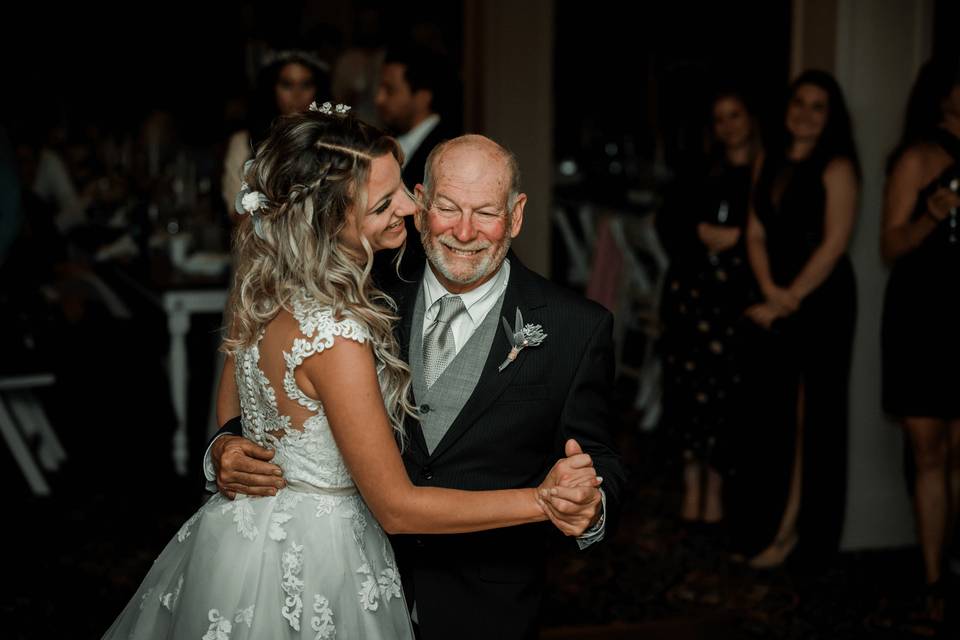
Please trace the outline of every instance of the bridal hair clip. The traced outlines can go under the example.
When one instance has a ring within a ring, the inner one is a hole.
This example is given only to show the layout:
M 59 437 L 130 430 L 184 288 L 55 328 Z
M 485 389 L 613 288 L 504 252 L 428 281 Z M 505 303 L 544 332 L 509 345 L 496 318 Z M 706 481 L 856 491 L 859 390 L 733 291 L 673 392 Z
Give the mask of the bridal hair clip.
M 261 192 L 251 190 L 246 181 L 241 182 L 241 188 L 235 199 L 235 210 L 238 215 L 250 215 L 254 230 L 257 236 L 262 239 L 266 239 L 262 226 L 261 217 L 257 212 L 266 207 L 269 203 L 269 199 Z M 245 163 L 243 173 L 246 175 L 254 161 L 249 160 Z
M 335 113 L 339 115 L 345 115 L 350 111 L 352 107 L 338 102 L 335 106 L 330 102 L 324 102 L 322 105 L 318 106 L 316 102 L 312 102 L 308 110 L 310 111 L 322 113 L 326 115 L 331 115 Z
M 260 209 L 264 208 L 269 202 L 265 195 L 257 191 L 249 191 L 241 197 L 241 206 L 243 211 L 239 212 L 241 215 L 245 212 L 251 214 Z
M 540 324 L 524 324 L 520 309 L 516 308 L 515 326 L 512 330 L 505 316 L 501 318 L 503 327 L 512 348 L 506 358 L 498 368 L 501 373 L 509 364 L 515 360 L 522 349 L 539 346 L 547 336 L 543 331 Z

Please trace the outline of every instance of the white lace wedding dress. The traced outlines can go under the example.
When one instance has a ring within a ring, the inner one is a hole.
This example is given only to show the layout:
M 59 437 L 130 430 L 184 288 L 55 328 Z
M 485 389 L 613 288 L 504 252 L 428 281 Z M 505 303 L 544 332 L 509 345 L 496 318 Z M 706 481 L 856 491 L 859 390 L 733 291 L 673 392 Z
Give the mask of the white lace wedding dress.
M 412 631 L 392 551 L 387 538 L 358 493 L 334 441 L 322 407 L 298 388 L 293 372 L 308 356 L 333 346 L 335 337 L 367 342 L 369 333 L 353 319 L 335 320 L 330 311 L 302 297 L 292 306 L 302 335 L 283 356 L 286 365 L 281 387 L 288 399 L 309 412 L 300 429 L 278 410 L 276 392 L 261 369 L 259 342 L 236 355 L 236 376 L 246 437 L 277 452 L 273 461 L 282 466 L 288 486 L 273 497 L 238 497 L 232 501 L 216 494 L 186 521 L 154 563 L 132 600 L 107 632 L 105 638 L 226 640 L 298 638 L 381 639 L 413 638 Z

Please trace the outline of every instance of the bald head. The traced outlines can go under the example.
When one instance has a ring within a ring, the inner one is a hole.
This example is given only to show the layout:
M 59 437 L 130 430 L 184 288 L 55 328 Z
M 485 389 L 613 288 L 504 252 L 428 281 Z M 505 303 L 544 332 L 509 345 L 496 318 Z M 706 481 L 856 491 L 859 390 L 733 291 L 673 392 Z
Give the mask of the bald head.
M 435 184 L 441 174 L 455 174 L 462 181 L 494 181 L 503 194 L 503 201 L 508 211 L 512 209 L 520 192 L 520 175 L 519 166 L 514 154 L 506 148 L 489 138 L 476 134 L 467 134 L 444 142 L 433 148 L 426 161 L 424 179 L 424 190 L 428 203 L 433 200 Z

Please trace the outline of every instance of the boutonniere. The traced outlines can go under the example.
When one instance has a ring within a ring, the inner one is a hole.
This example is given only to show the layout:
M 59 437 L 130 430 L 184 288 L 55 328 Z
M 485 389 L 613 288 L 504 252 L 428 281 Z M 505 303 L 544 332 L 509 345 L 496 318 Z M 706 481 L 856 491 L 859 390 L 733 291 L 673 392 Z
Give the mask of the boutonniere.
M 519 308 L 517 308 L 515 326 L 512 330 L 505 316 L 501 318 L 504 330 L 511 345 L 511 349 L 506 358 L 499 366 L 498 371 L 503 371 L 510 363 L 514 361 L 521 350 L 525 348 L 539 346 L 547 336 L 542 330 L 541 325 L 529 324 L 525 325 Z

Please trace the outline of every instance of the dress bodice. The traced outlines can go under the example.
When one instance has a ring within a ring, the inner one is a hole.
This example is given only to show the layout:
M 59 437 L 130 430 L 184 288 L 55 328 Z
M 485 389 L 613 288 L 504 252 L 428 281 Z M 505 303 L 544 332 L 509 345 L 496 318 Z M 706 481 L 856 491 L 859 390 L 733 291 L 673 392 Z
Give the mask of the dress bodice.
M 292 314 L 299 326 L 300 336 L 294 339 L 289 350 L 283 352 L 284 372 L 283 381 L 270 381 L 260 367 L 260 351 L 263 332 L 254 344 L 240 350 L 236 358 L 236 377 L 241 407 L 244 437 L 276 452 L 273 462 L 282 467 L 288 485 L 295 488 L 300 483 L 323 490 L 354 490 L 354 484 L 333 437 L 323 406 L 317 399 L 310 397 L 298 386 L 294 371 L 309 357 L 332 347 L 336 337 L 351 339 L 363 343 L 371 339 L 369 333 L 361 323 L 351 318 L 335 319 L 332 309 L 315 301 L 304 294 L 296 297 L 292 304 Z M 284 415 L 279 408 L 276 395 L 279 387 L 287 398 L 307 410 L 310 415 L 300 426 L 295 426 L 289 415 Z
M 940 222 L 934 230 L 925 238 L 918 250 L 909 255 L 921 255 L 920 260 L 928 260 L 937 263 L 950 259 L 955 264 L 960 257 L 960 231 L 957 227 L 958 222 L 955 215 L 951 215 L 945 220 Z M 941 148 L 953 158 L 954 162 L 947 167 L 918 193 L 911 219 L 915 220 L 923 216 L 927 208 L 927 200 L 939 187 L 960 174 L 960 139 L 943 129 L 938 129 L 932 142 Z
M 807 160 L 798 162 L 766 162 L 759 178 L 755 195 L 755 210 L 759 221 L 763 223 L 772 277 L 778 284 L 785 285 L 794 279 L 823 240 L 826 194 L 823 178 L 823 163 Z
M 749 196 L 751 188 L 751 169 L 750 165 L 736 166 L 724 163 L 715 170 L 709 173 L 704 181 L 701 204 L 697 212 L 702 222 L 725 226 L 743 228 L 746 223 Z

